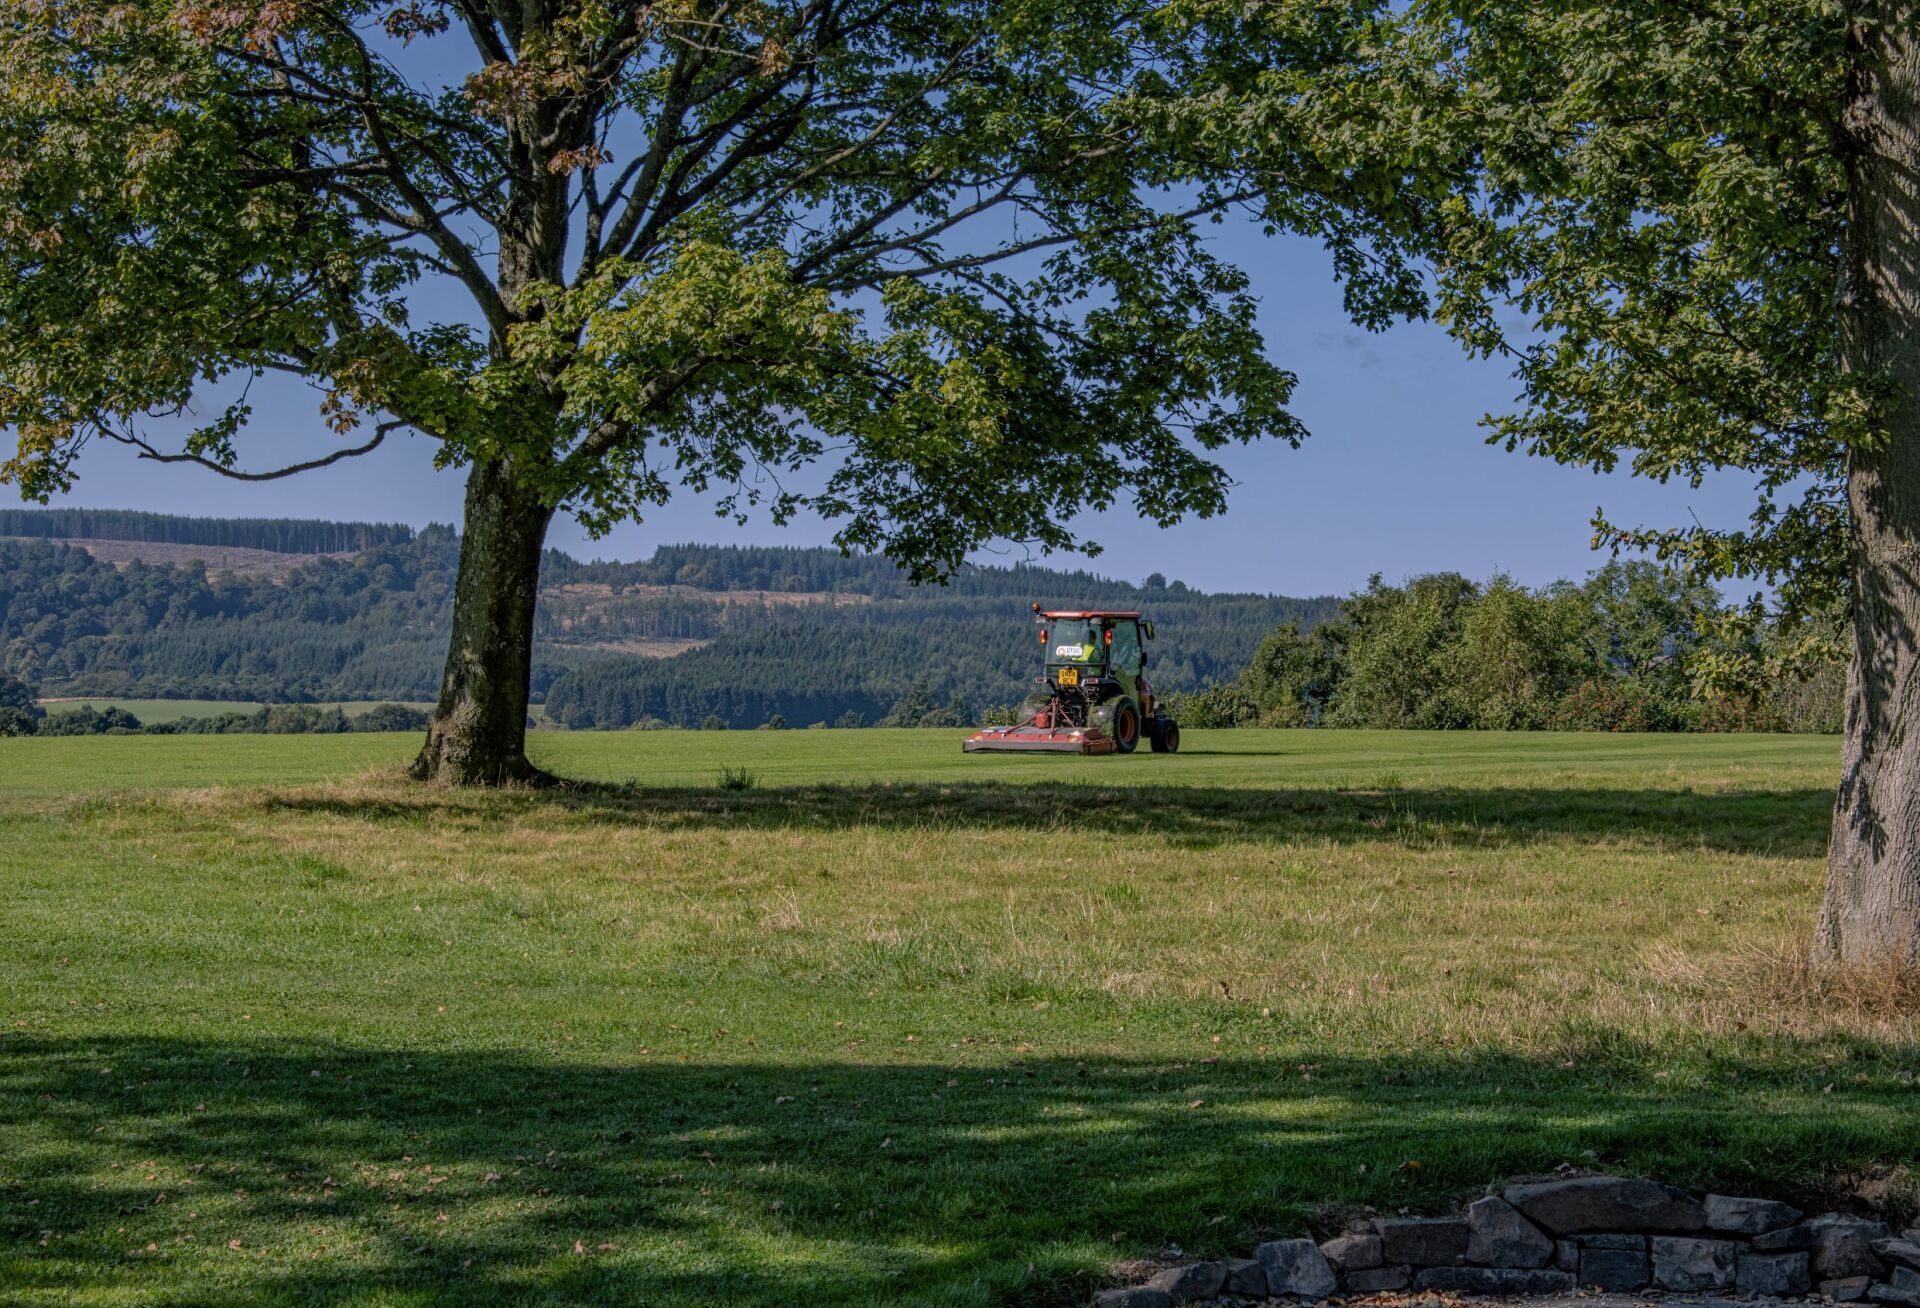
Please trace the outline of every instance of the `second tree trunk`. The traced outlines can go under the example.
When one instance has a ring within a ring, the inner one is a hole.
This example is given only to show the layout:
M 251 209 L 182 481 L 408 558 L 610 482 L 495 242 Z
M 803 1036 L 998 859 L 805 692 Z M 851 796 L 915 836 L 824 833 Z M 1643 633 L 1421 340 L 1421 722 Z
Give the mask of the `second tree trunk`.
M 1848 478 L 1853 617 L 1843 765 L 1829 852 L 1827 890 L 1818 928 L 1817 953 L 1848 962 L 1920 961 L 1920 937 L 1920 45 L 1916 45 L 1910 2 L 1875 5 L 1853 25 L 1848 114 L 1853 149 L 1846 157 L 1850 205 L 1840 314 L 1842 361 L 1848 372 L 1886 399 L 1880 441 L 1850 451 Z

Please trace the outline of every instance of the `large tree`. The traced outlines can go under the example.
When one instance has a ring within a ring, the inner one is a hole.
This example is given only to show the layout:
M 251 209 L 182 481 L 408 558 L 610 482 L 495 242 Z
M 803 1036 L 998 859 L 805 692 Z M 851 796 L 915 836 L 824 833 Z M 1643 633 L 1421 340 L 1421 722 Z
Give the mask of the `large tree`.
M 40 499 L 69 488 L 81 447 L 99 438 L 242 478 L 278 477 L 366 453 L 401 430 L 438 441 L 438 465 L 466 469 L 462 554 L 443 690 L 415 774 L 457 783 L 539 779 L 523 753 L 530 647 L 542 539 L 556 510 L 601 530 L 691 487 L 729 513 L 817 511 L 845 548 L 887 551 L 920 579 L 939 578 L 992 538 L 1078 548 L 1069 517 L 1127 500 L 1158 523 L 1221 509 L 1229 479 L 1207 454 L 1233 442 L 1303 435 L 1285 407 L 1294 377 L 1264 358 L 1244 275 L 1207 249 L 1205 220 L 1235 210 L 1328 240 L 1362 317 L 1405 305 L 1405 270 L 1357 258 L 1367 225 L 1345 217 L 1381 190 L 1376 180 L 1322 167 L 1289 133 L 1298 91 L 1254 105 L 1248 79 L 1306 79 L 1350 56 L 1359 15 L 1338 5 L 1164 4 L 1117 0 L 34 0 L 0 19 L 0 419 L 19 439 L 0 476 Z M 268 372 L 308 379 L 339 446 L 284 467 L 249 471 L 247 381 Z M 1256 178 L 1197 103 L 1251 115 L 1265 145 Z
M 1920 381 L 1920 54 L 1907 1 L 1768 0 L 1736 6 L 1615 0 L 1419 0 L 1375 57 L 1381 75 L 1324 107 L 1356 153 L 1396 159 L 1440 200 L 1419 237 L 1434 270 L 1435 314 L 1474 351 L 1511 360 L 1522 391 L 1517 409 L 1490 418 L 1491 440 L 1567 463 L 1699 484 L 1710 475 L 1748 474 L 1759 492 L 1747 524 L 1624 525 L 1596 517 L 1596 545 L 1650 549 L 1705 576 L 1766 581 L 1779 619 L 1801 623 L 1803 652 L 1825 644 L 1852 657 L 1843 757 L 1818 951 L 1847 960 L 1913 959 L 1920 948 Z M 1701 666 L 1723 686 L 1741 675 L 1736 660 Z

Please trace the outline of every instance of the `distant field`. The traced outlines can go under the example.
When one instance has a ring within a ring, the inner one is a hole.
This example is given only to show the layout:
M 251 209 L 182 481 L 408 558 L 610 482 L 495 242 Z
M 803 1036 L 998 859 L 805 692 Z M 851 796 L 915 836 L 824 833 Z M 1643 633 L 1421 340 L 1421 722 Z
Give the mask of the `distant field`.
M 121 708 L 134 714 L 143 723 L 164 723 L 187 717 L 209 717 L 231 712 L 253 712 L 263 706 L 259 701 L 228 701 L 87 697 L 40 699 L 41 706 L 51 713 L 89 706 L 103 711 L 109 708 Z M 339 707 L 350 716 L 365 711 L 375 703 L 396 701 L 331 701 L 315 705 L 322 708 Z M 430 710 L 434 704 L 424 701 L 397 701 L 411 707 Z M 544 705 L 532 705 L 529 714 L 537 721 L 544 718 Z
M 1800 962 L 1815 910 L 1839 746 L 1811 737 L 1195 732 L 1179 757 L 966 758 L 956 732 L 542 733 L 533 744 L 543 765 L 592 784 L 559 794 L 455 794 L 397 781 L 412 736 L 26 739 L 0 742 L 0 1285 L 31 1301 L 463 1304 L 536 1301 L 661 1306 L 914 1305 L 963 1308 L 1076 1304 L 1121 1261 L 1176 1243 L 1195 1255 L 1245 1250 L 1268 1232 L 1300 1230 L 1326 1202 L 1433 1209 L 1502 1175 L 1574 1163 L 1828 1203 L 1868 1181 L 1910 1205 L 1900 1167 L 1920 1155 L 1914 987 L 1898 976 L 1809 977 Z M 723 765 L 755 773 L 751 789 L 720 789 Z

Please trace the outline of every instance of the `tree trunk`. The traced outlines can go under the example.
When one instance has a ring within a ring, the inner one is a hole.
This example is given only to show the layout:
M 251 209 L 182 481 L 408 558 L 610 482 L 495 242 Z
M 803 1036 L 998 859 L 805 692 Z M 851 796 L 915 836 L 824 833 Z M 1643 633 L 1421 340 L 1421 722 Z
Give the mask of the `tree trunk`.
M 1847 125 L 1854 149 L 1847 159 L 1850 210 L 1840 314 L 1842 365 L 1881 394 L 1882 440 L 1851 452 L 1848 467 L 1853 616 L 1842 773 L 1829 852 L 1827 886 L 1815 947 L 1821 956 L 1848 962 L 1920 961 L 1920 43 L 1913 29 L 1913 0 L 1872 5 L 1854 24 Z
M 541 784 L 553 779 L 529 763 L 525 750 L 533 629 L 542 548 L 551 513 L 532 493 L 516 485 L 507 465 L 495 462 L 475 465 L 468 480 L 451 637 L 439 700 L 423 748 L 410 769 L 415 779 L 454 785 Z

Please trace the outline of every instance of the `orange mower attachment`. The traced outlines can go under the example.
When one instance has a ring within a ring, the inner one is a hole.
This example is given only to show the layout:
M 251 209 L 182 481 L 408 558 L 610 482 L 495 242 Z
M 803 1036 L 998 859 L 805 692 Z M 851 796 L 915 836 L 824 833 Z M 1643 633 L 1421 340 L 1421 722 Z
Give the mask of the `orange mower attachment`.
M 965 740 L 962 747 L 965 752 L 1008 752 L 1106 754 L 1117 752 L 1118 747 L 1113 739 L 1096 727 L 1039 727 L 1031 720 L 1013 727 L 1000 726 L 984 728 Z

